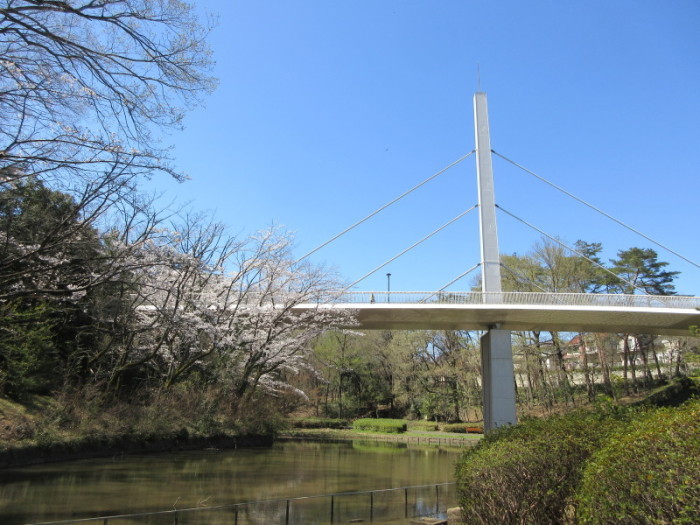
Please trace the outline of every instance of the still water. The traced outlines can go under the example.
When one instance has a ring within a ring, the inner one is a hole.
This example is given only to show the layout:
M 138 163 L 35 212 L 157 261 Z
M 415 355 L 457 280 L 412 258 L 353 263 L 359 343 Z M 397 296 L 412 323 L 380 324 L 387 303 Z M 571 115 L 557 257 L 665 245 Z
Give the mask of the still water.
M 404 444 L 356 441 L 352 442 L 328 443 L 284 441 L 263 449 L 215 450 L 95 459 L 0 470 L 0 525 L 13 525 L 76 518 L 225 505 L 241 502 L 442 483 L 454 481 L 454 464 L 460 453 L 459 449 L 408 446 Z M 301 518 L 301 510 L 295 501 L 291 521 L 279 503 L 273 504 L 274 521 L 268 515 L 263 522 L 299 522 L 327 523 L 327 518 Z M 180 519 L 179 523 L 234 523 L 229 510 L 226 519 L 215 518 L 213 511 L 195 513 L 199 518 Z M 320 512 L 328 514 L 328 500 L 319 499 L 309 502 L 321 507 Z M 174 523 L 171 515 L 165 519 L 148 523 Z M 127 521 L 110 521 L 110 525 L 126 525 Z M 340 522 L 339 510 L 334 510 L 336 521 Z M 246 522 L 241 515 L 240 523 L 257 522 L 250 518 Z

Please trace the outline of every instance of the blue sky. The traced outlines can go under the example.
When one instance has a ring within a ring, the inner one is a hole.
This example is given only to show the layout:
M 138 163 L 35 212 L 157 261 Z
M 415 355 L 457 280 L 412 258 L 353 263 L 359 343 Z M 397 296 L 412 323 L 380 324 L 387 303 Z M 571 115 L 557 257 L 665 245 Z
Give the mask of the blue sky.
M 695 0 L 542 1 L 410 0 L 307 1 L 253 0 L 196 0 L 198 10 L 219 16 L 210 40 L 220 81 L 217 91 L 187 117 L 184 130 L 163 138 L 174 145 L 175 163 L 192 177 L 183 185 L 157 178 L 151 183 L 178 205 L 188 202 L 194 210 L 208 211 L 242 236 L 277 223 L 294 232 L 298 257 L 474 148 L 472 102 L 480 69 L 480 88 L 488 95 L 493 149 L 695 261 L 700 262 L 697 230 L 700 163 L 700 3 Z M 477 202 L 475 167 L 473 156 L 383 213 L 312 256 L 311 261 L 334 268 L 351 283 Z M 700 295 L 700 270 L 589 210 L 500 159 L 493 158 L 497 204 L 572 245 L 577 239 L 604 243 L 604 259 L 614 258 L 618 250 L 635 246 L 655 248 L 671 269 L 683 272 L 676 282 L 679 293 Z M 392 290 L 436 290 L 479 261 L 478 218 L 474 212 L 360 284 L 359 289 L 386 290 L 386 273 L 390 271 Z M 502 253 L 526 253 L 541 236 L 503 213 L 497 215 Z M 466 290 L 473 284 L 468 277 L 449 289 Z

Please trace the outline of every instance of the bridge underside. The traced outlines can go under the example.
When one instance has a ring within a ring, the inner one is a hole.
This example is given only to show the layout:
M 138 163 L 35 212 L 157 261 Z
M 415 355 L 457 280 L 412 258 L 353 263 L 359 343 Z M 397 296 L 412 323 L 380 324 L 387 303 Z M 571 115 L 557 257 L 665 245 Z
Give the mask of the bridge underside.
M 445 304 L 392 304 L 342 303 L 344 304 L 299 305 L 299 309 L 323 308 L 354 310 L 361 329 L 430 330 L 484 330 L 495 328 L 511 331 L 554 331 L 577 332 L 636 333 L 681 336 L 690 336 L 690 325 L 700 325 L 700 311 L 693 309 L 650 308 L 646 307 L 631 308 L 571 306 L 535 306 L 504 304 L 473 304 L 467 305 Z

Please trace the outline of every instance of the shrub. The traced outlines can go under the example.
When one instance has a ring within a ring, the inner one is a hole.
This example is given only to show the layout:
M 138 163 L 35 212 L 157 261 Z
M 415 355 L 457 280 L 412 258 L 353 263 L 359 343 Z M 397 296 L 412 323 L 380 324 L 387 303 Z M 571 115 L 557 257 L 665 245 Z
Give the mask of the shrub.
M 640 403 L 643 405 L 664 406 L 678 406 L 695 396 L 700 395 L 700 382 L 687 377 L 674 378 L 675 379 L 669 384 L 657 390 Z
M 357 420 L 353 423 L 353 427 L 355 430 L 387 433 L 404 433 L 407 429 L 407 422 L 403 420 L 391 419 L 376 419 L 366 418 Z
M 451 424 L 443 424 L 441 427 L 441 431 L 449 433 L 467 433 L 467 428 L 466 424 L 462 423 L 453 423 Z
M 293 428 L 316 429 L 325 428 L 340 429 L 345 428 L 349 426 L 348 421 L 343 419 L 331 418 L 304 418 L 300 419 L 297 419 L 290 421 Z
M 413 421 L 408 423 L 408 429 L 412 431 L 418 431 L 429 432 L 438 430 L 438 425 L 434 422 L 430 421 Z
M 599 413 L 577 412 L 544 420 L 530 420 L 511 427 L 503 427 L 488 435 L 474 448 L 466 451 L 457 465 L 456 475 L 462 508 L 470 523 L 489 524 L 554 524 L 564 522 L 564 516 L 573 499 L 586 460 L 609 433 L 625 419 L 627 412 L 611 412 L 606 418 Z
M 700 484 L 698 477 L 700 470 L 700 400 L 694 400 L 676 409 L 657 409 L 632 422 L 629 426 L 611 436 L 600 451 L 594 454 L 585 469 L 576 500 L 578 504 L 576 511 L 577 523 L 586 524 L 683 524 L 700 523 Z

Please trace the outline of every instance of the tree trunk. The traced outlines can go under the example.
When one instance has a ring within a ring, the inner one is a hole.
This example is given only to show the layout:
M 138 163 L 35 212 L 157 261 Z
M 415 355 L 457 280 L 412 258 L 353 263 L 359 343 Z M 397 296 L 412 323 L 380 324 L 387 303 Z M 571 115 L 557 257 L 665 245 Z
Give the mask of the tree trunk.
M 533 373 L 532 366 L 528 352 L 527 348 L 525 348 L 523 356 L 525 365 L 525 375 L 527 380 L 528 390 L 528 398 L 530 402 L 530 406 L 534 405 L 535 399 L 535 389 L 533 381 Z
M 682 357 L 682 353 L 680 349 L 680 345 L 679 344 L 678 352 L 676 358 L 676 364 L 675 368 L 674 377 L 679 377 L 681 373 L 680 371 L 681 369 Z
M 635 393 L 638 393 L 638 386 L 636 374 L 636 357 L 635 353 L 637 349 L 631 349 L 629 346 L 629 339 L 627 336 L 625 340 L 628 346 L 628 354 L 630 361 L 630 370 L 632 381 L 632 388 Z
M 630 395 L 630 388 L 628 380 L 628 369 L 630 373 L 632 381 L 632 389 L 636 394 L 637 390 L 636 370 L 635 357 L 630 348 L 629 341 L 629 334 L 623 334 L 623 353 L 624 359 L 623 374 L 625 385 L 625 391 L 626 395 Z
M 630 394 L 628 380 L 629 354 L 629 343 L 627 338 L 627 334 L 623 334 L 623 376 L 625 392 L 626 396 Z
M 328 409 L 329 407 L 329 398 L 331 386 L 330 380 L 326 385 L 325 387 L 324 404 L 324 413 L 327 415 L 331 414 L 330 413 Z
M 616 400 L 616 393 L 612 384 L 609 365 L 607 355 L 604 344 L 604 340 L 600 334 L 596 334 L 595 339 L 596 348 L 603 378 L 604 386 L 608 394 Z
M 558 369 L 558 377 L 559 387 L 563 390 L 565 404 L 568 406 L 570 400 L 573 406 L 575 404 L 574 397 L 564 361 L 563 353 L 558 335 L 553 332 L 550 332 L 554 346 L 555 346 Z
M 342 392 L 342 388 L 343 376 L 341 371 L 339 379 L 338 394 L 338 418 L 341 419 L 343 418 L 343 407 Z
M 546 409 L 551 410 L 553 403 L 549 391 L 550 389 L 547 383 L 547 376 L 542 358 L 540 335 L 540 331 L 533 331 L 534 344 L 535 348 L 535 356 L 538 367 L 539 381 L 541 395 L 541 399 Z
M 531 406 L 531 383 L 530 383 L 528 388 L 523 389 L 525 390 L 524 401 L 527 407 L 530 408 Z M 523 376 L 522 370 L 518 370 L 518 375 L 520 382 L 521 386 L 525 384 L 525 380 Z M 527 377 L 529 382 L 529 375 L 526 374 Z
M 588 361 L 586 349 L 586 345 L 583 338 L 583 334 L 579 334 L 579 347 L 581 362 L 584 372 L 584 376 L 587 392 L 588 401 L 593 402 L 595 398 L 595 394 L 593 385 L 590 374 L 588 365 Z
M 652 354 L 657 372 L 657 378 L 661 381 L 664 377 L 664 375 L 659 362 L 658 355 L 656 350 L 656 346 L 652 338 L 651 351 L 652 349 Z
M 639 336 L 635 336 L 635 345 L 641 357 L 643 365 L 644 386 L 647 389 L 651 388 L 652 383 L 653 379 L 649 366 L 648 362 L 647 347 L 646 341 L 642 341 L 642 340 Z

